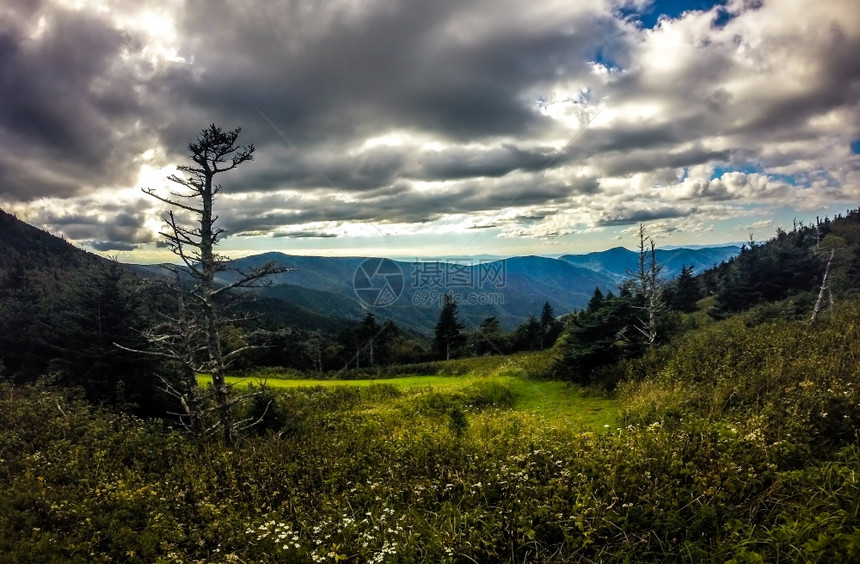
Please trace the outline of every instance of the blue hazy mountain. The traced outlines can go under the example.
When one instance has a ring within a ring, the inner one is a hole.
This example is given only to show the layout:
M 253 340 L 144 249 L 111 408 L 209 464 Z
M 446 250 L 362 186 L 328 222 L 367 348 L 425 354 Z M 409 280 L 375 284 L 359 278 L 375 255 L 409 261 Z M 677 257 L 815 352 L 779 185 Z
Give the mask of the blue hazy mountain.
M 696 274 L 725 261 L 738 254 L 741 249 L 737 246 L 730 245 L 715 247 L 687 248 L 656 249 L 657 262 L 663 267 L 661 273 L 664 278 L 669 279 L 676 278 L 684 266 L 693 266 Z M 559 259 L 574 265 L 586 268 L 610 278 L 619 283 L 631 277 L 630 273 L 636 271 L 638 264 L 638 252 L 621 247 L 616 247 L 605 251 L 571 255 L 562 255 Z
M 512 329 L 532 315 L 539 315 L 544 302 L 549 301 L 557 315 L 584 308 L 596 287 L 604 291 L 615 290 L 636 267 L 638 253 L 620 247 L 600 252 L 551 258 L 539 256 L 524 256 L 501 259 L 484 255 L 423 262 L 345 257 L 297 256 L 274 252 L 237 259 L 227 266 L 246 271 L 270 261 L 289 267 L 290 271 L 270 277 L 271 286 L 260 289 L 260 301 L 255 308 L 280 322 L 302 328 L 336 331 L 350 322 L 359 321 L 370 310 L 381 320 L 391 319 L 403 328 L 430 335 L 437 321 L 443 295 L 452 292 L 458 299 L 461 322 L 473 329 L 485 318 L 496 315 L 505 331 Z M 100 258 L 80 250 L 62 240 L 0 212 L 0 268 L 14 256 L 38 264 L 67 269 L 74 265 L 84 266 L 104 262 Z M 676 277 L 683 266 L 692 265 L 698 272 L 724 261 L 738 253 L 738 246 L 661 249 L 656 253 L 666 279 Z M 127 265 L 142 277 L 162 276 L 165 270 L 155 265 Z M 236 277 L 235 270 L 220 272 L 219 282 L 227 283 Z
M 557 259 L 538 256 L 523 256 L 497 260 L 481 258 L 446 261 L 411 262 L 361 257 L 330 257 L 289 255 L 275 252 L 237 259 L 228 265 L 233 269 L 246 270 L 273 261 L 292 270 L 270 277 L 271 286 L 260 290 L 260 295 L 267 301 L 280 300 L 296 311 L 296 324 L 308 319 L 325 320 L 327 325 L 333 319 L 358 321 L 370 310 L 380 319 L 391 319 L 401 327 L 427 334 L 431 333 L 437 320 L 443 294 L 454 294 L 458 301 L 461 321 L 467 328 L 475 328 L 485 317 L 496 316 L 505 330 L 513 329 L 532 315 L 538 316 L 544 303 L 549 301 L 557 315 L 584 308 L 596 287 L 604 292 L 615 289 L 637 265 L 637 253 L 620 247 L 601 252 L 582 255 L 565 255 Z M 738 252 L 738 247 L 658 250 L 658 259 L 664 266 L 664 276 L 672 279 L 684 266 L 693 265 L 697 272 L 726 260 Z M 219 275 L 219 282 L 231 282 L 236 272 L 228 269 Z M 288 310 L 284 310 L 284 322 L 290 323 Z

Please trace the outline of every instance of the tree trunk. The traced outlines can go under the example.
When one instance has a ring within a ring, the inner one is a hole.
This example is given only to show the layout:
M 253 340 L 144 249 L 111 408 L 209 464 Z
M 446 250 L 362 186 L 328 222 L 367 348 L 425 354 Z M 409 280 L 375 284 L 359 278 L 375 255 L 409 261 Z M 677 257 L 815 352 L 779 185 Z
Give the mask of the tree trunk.
M 810 321 L 812 323 L 816 322 L 821 309 L 824 296 L 826 291 L 829 295 L 829 300 L 830 308 L 833 309 L 833 298 L 828 283 L 829 272 L 834 255 L 835 250 L 832 250 L 826 266 L 819 292 Z

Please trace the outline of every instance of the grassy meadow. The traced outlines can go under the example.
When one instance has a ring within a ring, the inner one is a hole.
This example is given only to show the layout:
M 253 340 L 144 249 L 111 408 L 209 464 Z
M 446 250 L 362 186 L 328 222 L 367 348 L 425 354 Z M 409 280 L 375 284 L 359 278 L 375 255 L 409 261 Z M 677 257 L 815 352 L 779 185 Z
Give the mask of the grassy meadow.
M 238 384 L 260 393 L 242 406 L 244 417 L 262 420 L 235 446 L 195 442 L 168 422 L 148 421 L 94 407 L 67 390 L 45 386 L 0 386 L 0 560 L 7 562 L 392 562 L 850 562 L 860 560 L 860 304 L 844 303 L 839 313 L 813 325 L 776 316 L 751 322 L 749 316 L 711 323 L 618 368 L 629 377 L 612 398 L 545 378 L 550 353 L 474 359 L 399 369 L 365 380 L 321 381 L 249 373 Z
M 484 390 L 496 390 L 506 397 L 503 401 L 497 398 L 494 403 L 497 407 L 586 430 L 594 430 L 618 425 L 622 403 L 608 395 L 556 380 L 541 378 L 552 355 L 549 350 L 538 353 L 526 353 L 504 357 L 491 357 L 450 361 L 441 367 L 436 364 L 429 366 L 437 373 L 388 376 L 384 374 L 372 379 L 298 378 L 293 374 L 269 370 L 263 373 L 227 377 L 227 382 L 237 388 L 267 388 L 272 390 L 325 387 L 352 387 L 389 386 L 401 393 L 386 403 L 387 407 L 395 408 L 414 402 L 420 403 L 434 396 L 447 396 L 455 399 L 468 397 Z M 200 374 L 199 381 L 202 387 L 208 385 L 208 377 Z M 428 367 L 418 365 L 414 370 L 426 372 Z M 409 367 L 398 367 L 398 372 L 407 372 Z

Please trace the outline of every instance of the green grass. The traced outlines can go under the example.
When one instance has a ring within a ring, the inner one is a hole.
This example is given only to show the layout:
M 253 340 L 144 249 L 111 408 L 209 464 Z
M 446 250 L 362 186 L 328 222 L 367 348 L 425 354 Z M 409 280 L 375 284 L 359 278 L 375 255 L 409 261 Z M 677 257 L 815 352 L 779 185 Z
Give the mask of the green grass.
M 593 394 L 587 390 L 558 381 L 541 381 L 522 378 L 511 378 L 509 384 L 515 400 L 515 409 L 532 413 L 538 416 L 575 427 L 594 428 L 616 427 L 619 420 L 620 404 L 617 400 L 604 396 Z
M 513 396 L 513 410 L 541 418 L 552 424 L 564 425 L 577 429 L 599 430 L 608 427 L 615 428 L 620 420 L 621 403 L 616 400 L 564 382 L 530 378 L 527 371 L 536 358 L 532 355 L 508 358 L 494 357 L 492 362 L 468 366 L 469 371 L 461 375 L 408 375 L 390 378 L 341 380 L 335 379 L 309 379 L 290 377 L 281 378 L 276 374 L 268 374 L 264 377 L 252 376 L 228 377 L 227 382 L 233 386 L 264 385 L 276 389 L 312 388 L 317 387 L 365 387 L 382 384 L 391 385 L 403 392 L 408 392 L 412 401 L 420 401 L 420 397 L 433 393 L 452 394 L 460 393 L 477 383 L 492 380 L 508 388 Z M 463 361 L 452 361 L 454 371 L 463 366 Z M 204 386 L 209 382 L 207 376 L 199 376 L 200 384 Z
M 441 376 L 408 376 L 403 377 L 380 379 L 367 379 L 345 380 L 321 379 L 283 378 L 271 377 L 266 378 L 250 377 L 227 377 L 228 384 L 241 386 L 251 384 L 259 385 L 264 384 L 269 387 L 276 388 L 324 387 L 343 386 L 352 387 L 356 386 L 361 387 L 379 384 L 390 384 L 401 390 L 424 387 L 447 388 L 462 386 L 464 381 L 463 377 Z M 209 381 L 205 375 L 199 378 L 201 385 L 205 385 Z

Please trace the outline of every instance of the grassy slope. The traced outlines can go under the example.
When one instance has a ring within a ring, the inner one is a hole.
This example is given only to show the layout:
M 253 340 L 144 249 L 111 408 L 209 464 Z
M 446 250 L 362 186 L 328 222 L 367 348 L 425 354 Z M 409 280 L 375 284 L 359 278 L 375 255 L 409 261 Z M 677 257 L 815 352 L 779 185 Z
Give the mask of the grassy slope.
M 228 449 L 215 443 L 200 445 L 159 425 L 94 408 L 49 388 L 0 386 L 0 562 L 401 562 L 860 562 L 860 334 L 860 303 L 844 301 L 817 325 L 775 317 L 763 323 L 751 323 L 761 312 L 707 325 L 630 367 L 645 378 L 624 386 L 624 425 L 591 433 L 564 422 L 529 415 L 529 400 L 547 412 L 549 400 L 566 394 L 563 384 L 527 378 L 540 371 L 541 355 L 448 362 L 428 378 L 437 385 L 407 387 L 419 374 L 358 386 L 348 384 L 270 390 L 272 414 L 293 420 Z
M 540 372 L 540 355 L 456 361 L 431 374 L 419 372 L 372 385 L 334 385 L 283 389 L 274 397 L 297 423 L 279 433 L 245 437 L 236 447 L 196 443 L 173 429 L 88 405 L 63 388 L 0 384 L 0 562 L 518 562 L 860 562 L 860 301 L 838 300 L 838 315 L 825 315 L 816 326 L 769 307 L 700 328 L 629 367 L 639 379 L 625 385 L 623 426 L 593 433 L 528 414 L 534 409 L 551 414 L 556 399 L 562 413 L 588 399 L 561 384 L 528 378 Z M 455 426 L 454 409 L 469 406 L 463 426 Z
M 228 383 L 239 386 L 262 385 L 277 389 L 290 388 L 336 387 L 365 387 L 385 383 L 412 396 L 420 396 L 437 392 L 450 395 L 462 392 L 476 383 L 488 380 L 501 385 L 510 390 L 513 397 L 513 409 L 559 423 L 567 424 L 574 428 L 594 429 L 617 426 L 621 405 L 619 401 L 563 382 L 532 378 L 531 371 L 538 370 L 550 360 L 548 352 L 530 353 L 511 356 L 456 360 L 446 363 L 439 363 L 446 374 L 416 374 L 380 379 L 310 379 L 290 377 L 283 378 L 278 373 L 243 377 L 228 377 Z M 207 385 L 208 379 L 201 375 L 200 384 Z

